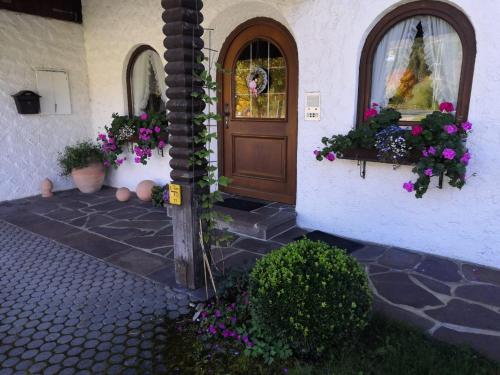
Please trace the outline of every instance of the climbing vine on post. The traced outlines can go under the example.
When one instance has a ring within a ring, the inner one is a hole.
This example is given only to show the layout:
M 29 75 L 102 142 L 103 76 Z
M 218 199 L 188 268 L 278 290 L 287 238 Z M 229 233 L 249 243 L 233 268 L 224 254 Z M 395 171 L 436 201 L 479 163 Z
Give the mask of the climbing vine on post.
M 201 222 L 203 247 L 208 250 L 213 244 L 217 249 L 222 243 L 231 240 L 231 235 L 223 231 L 218 231 L 216 227 L 217 220 L 221 220 L 227 222 L 232 220 L 230 216 L 222 214 L 214 209 L 215 204 L 224 200 L 222 194 L 218 188 L 228 186 L 231 182 L 229 178 L 219 175 L 216 163 L 211 157 L 214 152 L 212 148 L 212 142 L 217 139 L 217 133 L 210 130 L 213 121 L 216 123 L 221 120 L 221 116 L 212 110 L 217 102 L 217 84 L 210 73 L 211 67 L 209 62 L 208 69 L 200 72 L 194 72 L 195 79 L 199 79 L 203 84 L 203 92 L 193 92 L 192 96 L 204 102 L 206 106 L 206 111 L 195 116 L 194 121 L 195 126 L 202 126 L 203 128 L 194 139 L 195 146 L 200 146 L 198 151 L 193 153 L 190 162 L 194 165 L 206 168 L 206 175 L 201 179 L 197 183 L 201 190 L 201 201 L 202 207 Z M 204 61 L 200 57 L 197 62 L 201 65 Z M 216 63 L 216 69 L 221 69 L 220 65 Z M 206 57 L 205 61 L 210 61 Z

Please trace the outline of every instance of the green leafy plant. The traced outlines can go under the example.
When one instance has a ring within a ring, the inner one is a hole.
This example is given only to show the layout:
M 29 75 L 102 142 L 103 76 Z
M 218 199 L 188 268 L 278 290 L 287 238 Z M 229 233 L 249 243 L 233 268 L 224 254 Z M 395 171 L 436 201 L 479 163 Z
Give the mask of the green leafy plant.
M 169 189 L 168 184 L 167 184 L 163 186 L 154 186 L 152 190 L 152 203 L 154 207 L 165 207 L 165 206 L 169 201 Z
M 448 182 L 450 186 L 460 189 L 466 184 L 466 168 L 471 158 L 469 151 L 466 146 L 467 137 L 473 126 L 470 122 L 458 123 L 453 113 L 454 109 L 453 104 L 448 102 L 444 102 L 439 105 L 439 110 L 428 115 L 418 124 L 413 125 L 410 130 L 402 128 L 399 123 L 401 114 L 393 109 L 387 108 L 377 109 L 379 105 L 375 104 L 365 112 L 365 124 L 350 131 L 347 135 L 336 135 L 322 138 L 323 147 L 313 152 L 318 161 L 326 160 L 333 161 L 338 157 L 343 157 L 345 153 L 351 150 L 378 150 L 377 156 L 380 161 L 390 161 L 397 165 L 406 158 L 410 158 L 416 165 L 412 170 L 417 176 L 416 182 L 408 181 L 403 184 L 403 188 L 409 192 L 415 192 L 416 198 L 422 198 L 428 189 L 432 178 L 438 175 L 441 187 L 443 176 L 448 177 Z
M 88 167 L 92 163 L 102 163 L 104 159 L 104 156 L 99 146 L 89 141 L 82 141 L 84 142 L 79 142 L 72 146 L 66 146 L 63 152 L 60 152 L 58 158 L 58 163 L 62 171 L 60 175 L 66 176 L 70 175 L 72 170 L 75 169 Z
M 305 239 L 287 245 L 267 255 L 258 261 L 250 276 L 250 304 L 253 326 L 260 330 L 263 336 L 272 342 L 283 342 L 289 344 L 296 355 L 303 357 L 318 357 L 329 347 L 338 347 L 351 342 L 367 325 L 371 307 L 371 297 L 366 274 L 357 261 L 338 248 L 333 248 L 321 242 L 315 242 Z
M 202 166 L 206 169 L 206 175 L 198 182 L 198 186 L 202 189 L 201 202 L 203 211 L 201 216 L 203 232 L 203 241 L 207 248 L 213 245 L 217 246 L 224 241 L 227 241 L 230 236 L 226 233 L 222 233 L 216 230 L 216 223 L 218 219 L 225 221 L 231 221 L 230 217 L 219 212 L 213 209 L 215 204 L 223 201 L 223 197 L 218 188 L 222 187 L 226 187 L 230 184 L 231 180 L 225 176 L 217 174 L 217 166 L 211 161 L 211 156 L 214 152 L 212 148 L 212 142 L 217 139 L 217 132 L 210 132 L 209 127 L 211 121 L 221 121 L 221 116 L 212 110 L 213 106 L 217 103 L 217 84 L 207 69 L 200 72 L 194 72 L 195 77 L 203 83 L 203 92 L 193 92 L 192 96 L 201 100 L 207 106 L 207 111 L 196 115 L 194 121 L 195 126 L 203 126 L 202 131 L 196 136 L 194 140 L 199 150 L 193 153 L 190 161 L 193 165 Z M 197 60 L 198 64 L 203 64 L 203 58 Z M 216 63 L 216 69 L 223 69 L 220 65 Z

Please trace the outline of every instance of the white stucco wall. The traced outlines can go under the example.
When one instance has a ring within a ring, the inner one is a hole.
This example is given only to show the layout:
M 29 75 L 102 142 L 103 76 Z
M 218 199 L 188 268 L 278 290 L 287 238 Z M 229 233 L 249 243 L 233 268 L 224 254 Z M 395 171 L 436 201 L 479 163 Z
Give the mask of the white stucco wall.
M 128 114 L 126 93 L 125 72 L 129 58 L 134 49 L 143 44 L 151 45 L 159 54 L 163 61 L 163 26 L 161 1 L 155 0 L 83 0 L 84 33 L 85 37 L 89 75 L 91 102 L 91 114 L 94 136 L 97 137 L 98 132 L 103 130 L 105 125 L 110 123 L 112 113 Z M 147 166 L 134 164 L 134 154 L 126 153 L 127 160 L 119 169 L 110 171 L 107 183 L 112 186 L 119 187 L 127 187 L 134 190 L 139 182 L 145 179 L 150 179 L 159 184 L 164 184 L 170 181 L 170 171 L 168 149 L 164 149 L 164 157 L 160 157 L 155 150 Z
M 62 190 L 73 187 L 71 180 L 59 176 L 59 169 L 57 165 L 57 153 L 69 144 L 90 137 L 91 131 L 89 112 L 88 80 L 82 26 L 77 24 L 0 10 L 0 129 L 2 129 L 2 151 L 0 157 L 0 201 L 14 199 L 39 194 L 41 180 L 47 177 L 53 180 L 56 190 Z M 11 95 L 25 89 L 36 91 L 36 80 L 34 68 L 57 68 L 66 70 L 69 76 L 72 110 L 72 115 L 19 115 Z
M 227 35 L 239 24 L 258 15 L 273 18 L 287 26 L 297 41 L 299 57 L 299 119 L 297 213 L 299 225 L 358 239 L 404 247 L 493 266 L 500 267 L 500 192 L 497 187 L 500 181 L 500 131 L 495 121 L 497 103 L 500 93 L 500 64 L 497 56 L 500 45 L 497 35 L 500 15 L 500 1 L 484 0 L 479 7 L 476 0 L 458 0 L 451 2 L 463 10 L 475 26 L 478 49 L 469 118 L 475 128 L 468 141 L 473 157 L 468 174 L 476 173 L 461 192 L 447 186 L 443 190 L 431 189 L 420 201 L 402 189 L 403 182 L 414 178 L 410 167 L 403 167 L 394 172 L 391 165 L 368 163 L 367 179 L 360 179 L 357 164 L 351 161 L 317 162 L 312 155 L 322 136 L 346 132 L 353 127 L 356 110 L 359 60 L 364 40 L 369 31 L 382 16 L 400 2 L 392 0 L 322 0 L 312 1 L 290 0 L 262 1 L 206 0 L 204 9 L 205 25 L 216 30 L 212 34 L 212 48 L 219 49 Z M 304 92 L 320 90 L 322 97 L 322 118 L 320 122 L 307 122 L 303 120 Z
M 211 47 L 218 50 L 231 31 L 247 19 L 262 16 L 272 18 L 287 26 L 296 39 L 299 56 L 299 119 L 297 212 L 299 225 L 357 239 L 404 247 L 493 266 L 500 267 L 500 193 L 496 186 L 500 183 L 500 131 L 494 118 L 500 91 L 500 69 L 497 56 L 500 44 L 497 39 L 500 4 L 497 0 L 484 0 L 477 7 L 477 0 L 456 0 L 451 3 L 461 8 L 471 20 L 476 30 L 478 50 L 469 118 L 476 130 L 470 135 L 469 144 L 473 157 L 469 171 L 476 174 L 462 191 L 446 187 L 442 190 L 432 189 L 419 201 L 402 189 L 402 183 L 414 178 L 409 167 L 402 167 L 394 172 L 391 165 L 368 163 L 367 179 L 360 179 L 357 164 L 351 161 L 317 162 L 312 155 L 322 136 L 348 132 L 354 124 L 357 96 L 359 58 L 365 37 L 378 20 L 399 2 L 392 0 L 252 0 L 204 0 L 205 28 L 213 28 Z M 162 56 L 163 42 L 160 0 L 149 0 L 138 3 L 132 0 L 84 0 L 85 35 L 90 81 L 92 120 L 95 131 L 108 122 L 112 112 L 125 113 L 124 66 L 133 47 L 144 43 L 152 45 Z M 133 187 L 141 179 L 149 175 L 156 180 L 168 181 L 168 156 L 155 161 L 148 167 L 123 166 L 110 180 L 112 185 Z M 304 92 L 320 90 L 322 97 L 322 119 L 319 123 L 303 121 Z

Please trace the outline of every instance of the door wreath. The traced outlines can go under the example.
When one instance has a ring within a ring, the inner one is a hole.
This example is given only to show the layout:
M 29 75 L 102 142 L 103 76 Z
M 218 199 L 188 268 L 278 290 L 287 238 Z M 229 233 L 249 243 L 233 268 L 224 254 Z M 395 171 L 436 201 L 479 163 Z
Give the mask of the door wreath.
M 252 96 L 257 97 L 267 89 L 268 85 L 268 73 L 264 68 L 260 67 L 255 67 L 257 68 L 252 69 L 250 73 L 248 74 L 247 79 L 247 85 Z

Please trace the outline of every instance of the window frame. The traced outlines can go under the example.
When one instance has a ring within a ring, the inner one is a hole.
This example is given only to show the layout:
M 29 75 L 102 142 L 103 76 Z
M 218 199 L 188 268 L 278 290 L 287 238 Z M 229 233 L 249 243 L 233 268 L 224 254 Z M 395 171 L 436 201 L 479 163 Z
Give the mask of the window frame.
M 140 45 L 133 51 L 130 57 L 127 65 L 126 74 L 126 83 L 127 105 L 129 117 L 134 117 L 134 112 L 132 94 L 132 75 L 135 64 L 139 56 L 143 53 L 147 51 L 152 51 L 157 52 L 154 48 L 149 45 Z
M 458 122 L 466 121 L 468 116 L 474 69 L 476 54 L 476 41 L 474 28 L 467 16 L 457 8 L 444 2 L 431 0 L 420 0 L 399 6 L 380 19 L 370 32 L 366 38 L 360 58 L 357 115 L 357 124 L 362 124 L 365 110 L 370 106 L 372 83 L 373 62 L 378 45 L 387 32 L 398 23 L 412 17 L 419 16 L 433 16 L 443 19 L 453 27 L 461 40 L 463 55 L 456 110 L 456 117 Z M 402 126 L 416 124 L 416 122 L 401 122 Z

